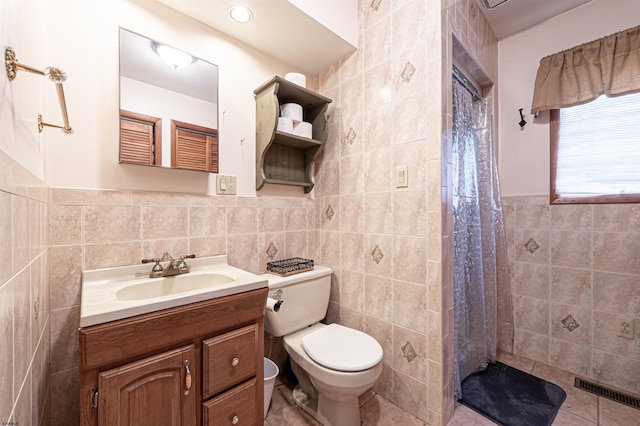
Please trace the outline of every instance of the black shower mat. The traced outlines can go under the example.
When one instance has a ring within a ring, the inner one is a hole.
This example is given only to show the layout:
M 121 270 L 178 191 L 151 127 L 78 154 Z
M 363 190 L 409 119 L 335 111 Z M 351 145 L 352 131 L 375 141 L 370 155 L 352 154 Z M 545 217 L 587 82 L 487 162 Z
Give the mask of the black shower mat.
M 550 426 L 566 396 L 565 391 L 558 386 L 502 363 L 497 362 L 489 364 L 486 370 L 472 374 L 463 380 L 461 385 L 462 395 L 460 402 L 495 422 L 505 426 Z

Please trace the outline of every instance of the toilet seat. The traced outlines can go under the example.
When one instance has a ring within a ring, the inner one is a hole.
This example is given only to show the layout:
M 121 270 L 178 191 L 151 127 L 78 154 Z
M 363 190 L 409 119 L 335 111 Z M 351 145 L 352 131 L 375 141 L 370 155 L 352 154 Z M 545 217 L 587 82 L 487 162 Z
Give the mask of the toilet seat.
M 368 369 L 376 365 L 382 360 L 383 352 L 382 347 L 374 338 L 363 332 L 339 325 L 334 323 L 306 335 L 302 339 L 302 347 L 312 360 L 325 367 L 340 371 L 360 371 Z

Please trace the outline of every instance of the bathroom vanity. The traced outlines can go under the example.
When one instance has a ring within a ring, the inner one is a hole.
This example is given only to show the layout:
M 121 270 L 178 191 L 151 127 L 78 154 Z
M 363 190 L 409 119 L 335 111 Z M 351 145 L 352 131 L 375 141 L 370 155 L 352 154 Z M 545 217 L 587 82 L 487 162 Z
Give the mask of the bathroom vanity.
M 123 318 L 86 325 L 91 308 L 83 309 L 87 316 L 81 318 L 81 327 L 79 331 L 80 349 L 80 410 L 82 426 L 208 425 L 247 425 L 262 424 L 264 383 L 263 376 L 263 315 L 267 292 L 266 281 L 260 281 L 249 286 L 255 288 L 136 315 L 125 314 Z M 86 301 L 83 293 L 83 307 L 90 304 L 92 288 L 88 288 Z M 87 279 L 87 285 L 110 285 L 104 281 Z M 165 287 L 170 280 L 161 278 L 151 282 Z M 189 295 L 207 293 L 205 289 L 185 292 Z M 119 289 L 128 287 L 116 279 Z M 181 300 L 175 297 L 161 296 L 169 300 Z M 117 290 L 110 289 L 109 294 L 118 294 Z

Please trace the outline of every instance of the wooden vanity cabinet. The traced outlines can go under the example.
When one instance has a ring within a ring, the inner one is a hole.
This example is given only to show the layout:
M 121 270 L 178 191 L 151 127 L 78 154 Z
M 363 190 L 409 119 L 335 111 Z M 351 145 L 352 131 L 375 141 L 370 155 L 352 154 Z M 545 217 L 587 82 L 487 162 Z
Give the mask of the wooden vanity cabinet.
M 263 314 L 267 292 L 265 288 L 87 327 L 80 329 L 80 409 L 82 426 L 154 426 L 231 425 L 262 425 L 263 419 L 264 380 L 263 376 L 264 330 Z

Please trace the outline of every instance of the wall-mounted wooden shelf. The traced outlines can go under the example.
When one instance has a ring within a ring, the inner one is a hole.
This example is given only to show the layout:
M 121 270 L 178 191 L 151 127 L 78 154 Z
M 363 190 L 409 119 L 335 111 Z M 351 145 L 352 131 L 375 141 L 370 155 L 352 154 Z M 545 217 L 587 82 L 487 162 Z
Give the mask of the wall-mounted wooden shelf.
M 306 193 L 310 192 L 314 185 L 310 172 L 313 163 L 322 150 L 327 139 L 326 111 L 332 100 L 276 75 L 253 92 L 256 98 L 256 189 L 261 189 L 265 183 L 303 186 Z M 284 132 L 278 131 L 277 126 L 281 104 L 296 103 L 303 106 L 303 120 L 311 123 L 313 127 L 312 138 L 307 138 Z

